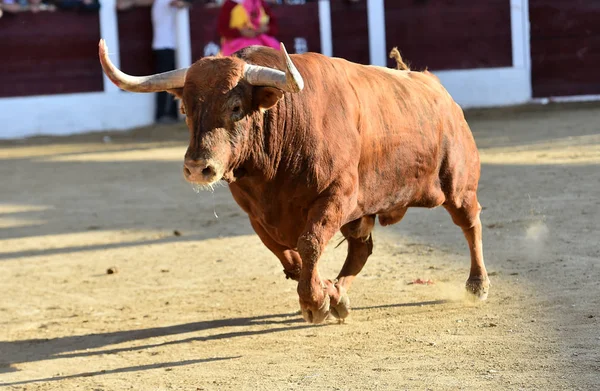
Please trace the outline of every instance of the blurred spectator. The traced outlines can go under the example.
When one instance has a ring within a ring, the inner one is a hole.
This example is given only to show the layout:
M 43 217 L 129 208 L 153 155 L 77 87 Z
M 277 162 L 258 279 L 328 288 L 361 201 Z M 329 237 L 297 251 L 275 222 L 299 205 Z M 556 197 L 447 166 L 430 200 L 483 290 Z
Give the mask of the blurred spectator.
M 123 11 L 136 6 L 152 6 L 151 13 L 153 32 L 152 48 L 155 62 L 155 73 L 161 73 L 176 69 L 175 68 L 176 30 L 176 20 L 177 10 L 183 8 L 190 6 L 191 0 L 117 0 L 117 9 Z M 162 124 L 175 123 L 178 119 L 178 113 L 177 104 L 172 95 L 166 92 L 158 92 L 156 96 L 155 121 Z
M 32 12 L 36 13 L 42 11 L 54 11 L 57 9 L 71 10 L 94 11 L 99 10 L 100 6 L 99 0 L 0 0 L 0 17 L 3 11 L 7 13 Z
M 0 11 L 4 11 L 8 13 L 15 13 L 20 12 L 24 10 L 19 3 L 14 0 L 0 0 Z
M 218 30 L 222 40 L 222 53 L 227 56 L 247 46 L 255 45 L 268 46 L 279 50 L 279 41 L 274 37 L 278 31 L 278 27 L 269 7 L 264 0 L 226 0 L 221 9 L 218 22 Z
M 152 47 L 155 57 L 155 72 L 160 73 L 170 71 L 175 69 L 176 30 L 176 15 L 178 9 L 186 7 L 190 3 L 180 0 L 155 0 L 152 7 L 153 40 Z M 155 119 L 157 123 L 173 123 L 177 121 L 178 117 L 178 113 L 177 104 L 172 95 L 166 92 L 160 92 L 156 94 L 156 104 Z
M 117 0 L 116 2 L 116 6 L 117 10 L 122 11 L 128 10 L 129 9 L 135 6 L 150 6 L 153 4 L 153 0 Z
M 2 12 L 11 13 L 27 12 L 29 11 L 35 13 L 41 11 L 52 11 L 56 10 L 56 6 L 52 3 L 50 3 L 40 0 L 0 0 L 0 16 L 2 16 Z
M 57 0 L 56 4 L 58 8 L 66 10 L 75 9 L 85 11 L 96 11 L 100 9 L 100 4 L 98 0 Z
M 42 10 L 43 8 L 43 6 L 41 0 L 29 0 L 28 3 L 29 3 L 29 7 L 32 12 L 36 13 Z

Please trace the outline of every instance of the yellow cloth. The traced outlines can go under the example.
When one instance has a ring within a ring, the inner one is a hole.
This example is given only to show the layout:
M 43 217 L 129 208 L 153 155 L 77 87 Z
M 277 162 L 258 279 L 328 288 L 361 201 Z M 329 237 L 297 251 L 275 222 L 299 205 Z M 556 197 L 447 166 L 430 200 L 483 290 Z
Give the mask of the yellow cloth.
M 260 26 L 253 26 L 248 14 L 245 8 L 242 4 L 238 4 L 233 8 L 231 12 L 230 23 L 230 28 L 242 29 L 243 28 L 257 28 Z M 267 25 L 269 22 L 269 17 L 261 6 L 261 15 L 260 19 L 261 25 Z

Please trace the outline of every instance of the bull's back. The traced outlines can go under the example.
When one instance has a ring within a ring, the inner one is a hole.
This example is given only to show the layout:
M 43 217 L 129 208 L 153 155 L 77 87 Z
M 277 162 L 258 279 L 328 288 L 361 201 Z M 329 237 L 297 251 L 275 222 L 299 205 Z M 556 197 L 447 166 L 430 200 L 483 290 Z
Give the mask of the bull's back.
M 358 88 L 360 103 L 360 119 L 358 126 L 362 142 L 359 166 L 360 180 L 359 204 L 365 213 L 386 213 L 398 208 L 413 206 L 434 207 L 443 203 L 474 180 L 468 177 L 476 171 L 475 187 L 479 176 L 479 160 L 472 136 L 461 110 L 435 76 L 429 73 L 391 70 L 386 68 L 357 66 L 355 71 L 349 73 L 349 77 Z

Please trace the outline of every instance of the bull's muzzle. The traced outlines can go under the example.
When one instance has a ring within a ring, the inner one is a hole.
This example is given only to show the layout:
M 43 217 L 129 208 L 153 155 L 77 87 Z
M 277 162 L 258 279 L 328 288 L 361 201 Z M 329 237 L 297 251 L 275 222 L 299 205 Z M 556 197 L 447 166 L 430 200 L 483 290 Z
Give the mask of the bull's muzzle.
M 209 185 L 219 180 L 223 174 L 219 164 L 211 160 L 201 159 L 196 160 L 186 159 L 184 162 L 183 172 L 185 178 L 188 182 L 203 185 Z

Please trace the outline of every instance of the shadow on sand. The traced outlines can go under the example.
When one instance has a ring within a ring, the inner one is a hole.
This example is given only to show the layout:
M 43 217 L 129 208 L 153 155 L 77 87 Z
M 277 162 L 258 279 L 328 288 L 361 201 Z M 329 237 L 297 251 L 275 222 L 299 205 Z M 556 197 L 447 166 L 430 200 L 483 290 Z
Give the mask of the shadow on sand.
M 16 341 L 0 341 L 0 373 L 14 372 L 12 364 L 60 358 L 73 358 L 144 350 L 171 345 L 202 341 L 228 339 L 320 327 L 335 324 L 314 325 L 306 324 L 297 313 L 286 313 L 195 322 L 170 326 L 63 337 L 48 339 L 35 339 Z M 81 377 L 87 377 L 107 374 L 140 371 L 151 369 L 188 365 L 200 363 L 239 358 L 240 357 L 221 357 L 162 363 L 129 367 L 48 378 L 26 380 L 9 383 L 0 383 L 0 386 L 11 386 L 38 382 L 53 381 Z M 171 341 L 126 347 L 89 351 L 101 347 L 157 337 L 169 336 L 187 333 L 235 327 L 251 327 L 266 326 L 267 328 L 256 330 L 229 331 L 206 336 L 196 336 Z M 354 311 L 389 308 L 412 307 L 445 304 L 446 300 L 437 300 L 422 302 L 389 304 L 354 308 Z

